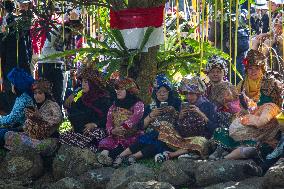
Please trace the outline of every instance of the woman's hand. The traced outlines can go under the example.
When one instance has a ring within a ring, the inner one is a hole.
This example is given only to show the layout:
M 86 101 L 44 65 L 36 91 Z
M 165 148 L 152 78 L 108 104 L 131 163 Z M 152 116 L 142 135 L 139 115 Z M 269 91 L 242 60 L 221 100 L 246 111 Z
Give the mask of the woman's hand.
M 70 108 L 72 103 L 74 100 L 74 94 L 71 94 L 65 101 L 64 105 L 65 107 Z
M 191 112 L 195 112 L 197 113 L 202 117 L 204 117 L 202 118 L 206 121 L 204 122 L 208 122 L 209 119 L 207 117 L 198 107 L 194 105 L 190 105 L 189 109 L 190 109 Z
M 149 115 L 150 118 L 155 118 L 159 116 L 163 113 L 163 109 L 161 108 L 155 108 L 157 109 L 153 109 L 152 111 Z
M 168 106 L 162 109 L 163 111 L 163 113 L 175 113 L 175 108 L 172 106 Z
M 123 137 L 126 131 L 123 127 L 117 127 L 113 129 L 112 132 L 113 135 Z
M 179 119 L 183 119 L 187 114 L 188 116 L 188 114 L 190 111 L 189 107 L 184 107 L 186 108 L 182 108 L 179 114 Z
M 83 132 L 84 135 L 88 133 L 89 132 L 93 131 L 94 129 L 98 127 L 95 123 L 89 123 L 87 124 L 86 124 L 84 129 Z

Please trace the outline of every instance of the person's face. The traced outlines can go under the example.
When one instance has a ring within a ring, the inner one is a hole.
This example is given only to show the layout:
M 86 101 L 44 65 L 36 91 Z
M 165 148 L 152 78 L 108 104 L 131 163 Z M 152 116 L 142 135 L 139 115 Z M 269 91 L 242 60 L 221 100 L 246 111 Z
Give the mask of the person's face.
M 261 76 L 262 71 L 260 66 L 250 66 L 248 69 L 248 77 L 253 80 L 258 80 Z
M 271 1 L 270 0 L 271 6 L 271 12 L 275 12 L 276 11 L 278 7 L 277 4 Z
M 198 94 L 194 93 L 188 93 L 186 96 L 187 99 L 190 104 L 195 104 L 197 102 L 198 98 Z
M 37 104 L 38 103 L 43 103 L 44 102 L 46 98 L 45 93 L 38 89 L 35 89 L 34 92 L 34 98 Z
M 115 90 L 117 95 L 117 99 L 122 100 L 126 98 L 126 90 L 124 89 L 117 89 Z
M 20 3 L 19 6 L 20 10 L 23 11 L 28 11 L 29 9 L 29 4 L 27 3 Z
M 89 86 L 88 80 L 84 79 L 82 81 L 82 89 L 83 93 L 88 93 L 90 89 Z
M 208 74 L 208 76 L 211 82 L 216 83 L 218 83 L 222 81 L 224 77 L 224 71 L 218 68 L 214 68 L 210 70 Z
M 167 101 L 168 100 L 169 92 L 165 87 L 160 87 L 160 88 L 156 93 L 156 94 L 158 101 L 163 102 Z

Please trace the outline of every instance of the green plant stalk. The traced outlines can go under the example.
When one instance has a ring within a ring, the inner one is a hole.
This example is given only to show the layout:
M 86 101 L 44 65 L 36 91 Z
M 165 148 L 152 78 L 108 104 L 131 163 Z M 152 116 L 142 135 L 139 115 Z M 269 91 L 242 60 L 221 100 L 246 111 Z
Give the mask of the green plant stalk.
M 236 20 L 235 35 L 235 40 L 234 55 L 234 65 L 235 71 L 234 78 L 235 76 L 234 80 L 235 79 L 234 83 L 236 86 L 237 82 L 236 84 L 237 75 L 236 70 L 237 70 L 236 66 L 237 56 L 237 44 L 238 46 L 237 42 L 238 34 L 237 36 L 238 32 L 238 25 L 239 17 L 238 19 L 239 13 L 239 4 L 238 0 L 236 2 Z

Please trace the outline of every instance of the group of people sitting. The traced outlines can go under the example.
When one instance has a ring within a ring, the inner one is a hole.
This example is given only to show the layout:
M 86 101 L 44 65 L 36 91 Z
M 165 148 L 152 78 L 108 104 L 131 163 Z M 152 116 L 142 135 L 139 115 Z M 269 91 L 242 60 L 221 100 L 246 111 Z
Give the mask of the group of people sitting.
M 67 98 L 65 105 L 68 111 L 68 118 L 72 125 L 73 130 L 59 134 L 58 128 L 63 118 L 60 108 L 52 97 L 50 83 L 42 78 L 36 81 L 22 70 L 15 68 L 9 73 L 8 78 L 12 85 L 13 92 L 17 95 L 15 104 L 10 114 L 0 116 L 0 138 L 5 148 L 11 149 L 26 145 L 36 148 L 50 138 L 57 138 L 60 143 L 88 149 L 97 154 L 98 161 L 103 164 L 118 167 L 123 163 L 133 164 L 140 158 L 155 158 L 155 162 L 161 162 L 178 157 L 179 158 L 210 159 L 214 160 L 222 158 L 229 159 L 244 159 L 249 158 L 260 159 L 259 164 L 264 171 L 277 161 L 283 152 L 284 138 L 281 134 L 281 129 L 277 121 L 276 117 L 281 111 L 283 83 L 277 80 L 271 75 L 266 75 L 266 60 L 261 52 L 254 50 L 250 50 L 243 62 L 246 69 L 246 77 L 236 87 L 224 79 L 228 72 L 228 68 L 225 60 L 217 56 L 210 57 L 204 71 L 210 80 L 207 86 L 199 76 L 183 78 L 177 89 L 164 74 L 157 75 L 153 83 L 152 98 L 152 103 L 146 106 L 138 96 L 140 88 L 133 79 L 119 76 L 106 81 L 98 70 L 90 67 L 84 67 L 78 71 L 78 78 L 81 82 L 81 88 Z

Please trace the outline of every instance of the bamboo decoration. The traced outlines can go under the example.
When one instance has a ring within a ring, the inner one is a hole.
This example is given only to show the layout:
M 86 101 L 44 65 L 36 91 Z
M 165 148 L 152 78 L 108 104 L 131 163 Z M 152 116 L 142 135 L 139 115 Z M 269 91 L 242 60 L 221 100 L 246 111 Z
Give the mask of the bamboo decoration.
M 180 31 L 179 18 L 180 17 L 179 10 L 179 0 L 176 0 L 176 28 L 178 41 L 179 47 L 181 51 L 181 35 Z
M 250 12 L 251 4 L 249 0 L 248 2 L 248 13 L 249 27 L 249 49 L 251 49 L 252 45 L 252 37 L 251 39 L 252 34 L 251 21 L 250 22 L 251 16 L 251 10 Z
M 234 83 L 236 86 L 237 82 L 236 84 L 237 74 L 237 69 L 236 67 L 237 63 L 236 64 L 237 58 L 237 44 L 238 46 L 237 42 L 238 34 L 237 36 L 238 32 L 238 27 L 239 17 L 238 19 L 239 15 L 239 1 L 236 1 L 236 15 L 235 13 L 236 18 L 235 21 L 236 19 L 235 28 L 235 37 L 234 41 L 235 39 L 234 50 L 234 66 L 235 70 L 234 79 Z
M 200 73 L 202 72 L 203 64 L 203 52 L 204 48 L 203 50 L 204 44 L 204 33 L 205 35 L 204 25 L 205 11 L 206 3 L 205 5 L 205 0 L 202 0 L 202 8 L 201 12 L 202 10 L 201 26 L 202 24 L 201 28 L 202 33 L 200 43 L 201 41 L 200 50 Z
M 216 49 L 217 44 L 217 14 L 218 8 L 217 10 L 218 3 L 217 5 L 218 1 L 216 0 L 215 1 L 215 7 L 214 11 L 215 23 L 214 25 L 215 29 L 214 27 L 215 31 L 214 35 L 216 36 L 214 36 L 215 38 L 214 37 L 215 40 L 214 44 Z
M 230 27 L 229 32 L 229 50 L 230 54 L 229 65 L 229 77 L 231 84 L 232 82 L 232 29 L 231 31 L 232 25 L 232 0 L 230 0 L 229 5 L 229 29 Z
M 283 41 L 281 42 L 283 43 L 282 46 L 282 65 L 284 65 L 284 23 L 283 25 L 284 17 L 284 13 L 282 13 L 282 31 L 281 36 Z M 280 5 L 282 6 L 282 10 L 284 10 L 284 4 Z M 283 100 L 283 113 L 284 111 L 284 98 Z
M 270 54 L 269 59 L 270 57 L 270 66 L 271 70 L 273 70 L 272 55 L 272 49 L 271 51 L 272 43 L 272 38 L 273 38 L 272 34 L 273 36 L 272 31 L 272 20 L 271 7 L 272 3 L 271 5 L 271 0 L 269 0 L 269 27 L 270 29 L 269 34 L 270 32 L 269 38 L 269 42 Z
M 221 14 L 220 18 L 221 22 L 220 25 L 221 23 L 221 51 L 223 51 L 223 34 L 224 20 L 223 21 L 224 15 L 223 17 L 224 13 L 224 12 L 223 8 L 224 10 L 223 4 L 224 6 L 223 1 L 224 0 L 221 0 L 220 7 L 221 5 Z
M 208 42 L 209 27 L 209 4 L 207 5 L 206 14 L 207 15 L 206 18 L 207 16 L 206 21 L 206 42 Z

